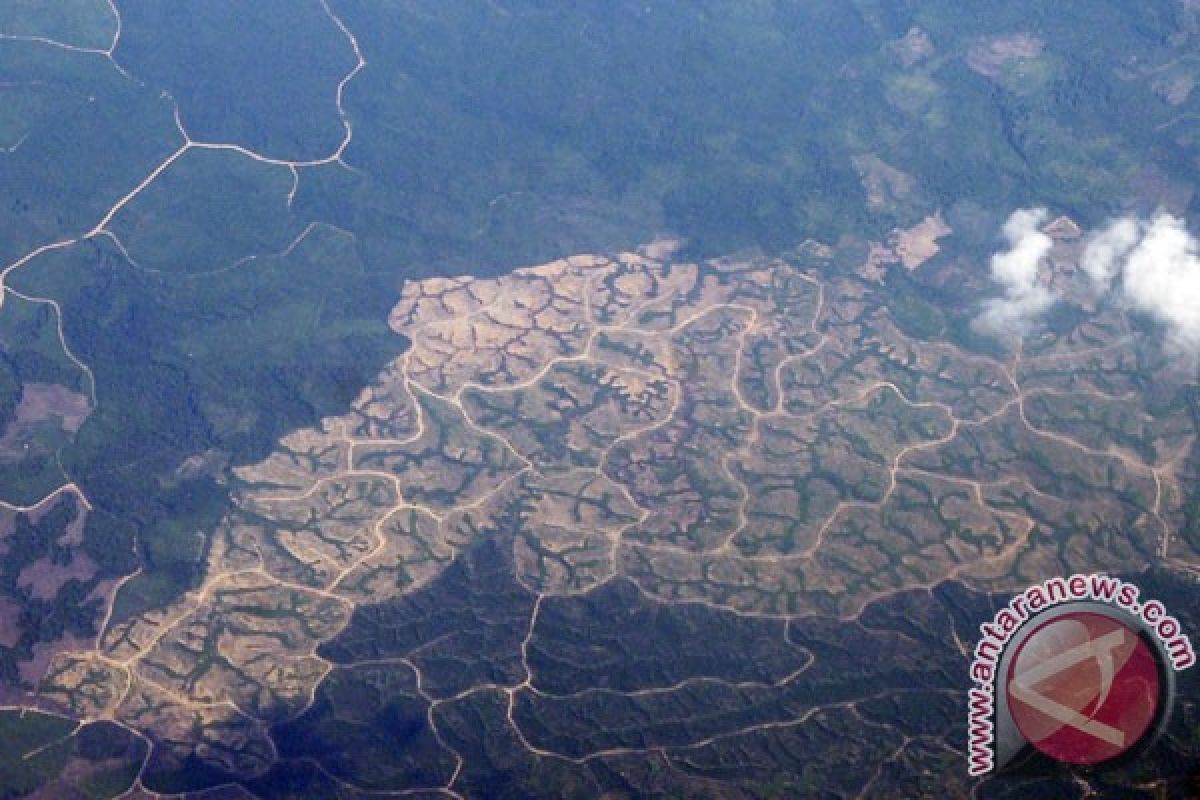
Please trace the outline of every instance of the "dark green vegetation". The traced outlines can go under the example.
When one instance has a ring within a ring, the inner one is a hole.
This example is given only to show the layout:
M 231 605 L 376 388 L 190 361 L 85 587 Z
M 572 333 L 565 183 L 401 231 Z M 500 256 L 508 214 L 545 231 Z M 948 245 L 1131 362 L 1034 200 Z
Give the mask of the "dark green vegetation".
M 321 654 L 337 665 L 351 665 L 357 662 L 406 657 L 427 677 L 423 690 L 438 699 L 452 696 L 482 682 L 515 683 L 523 677 L 520 646 L 535 597 L 518 582 L 512 570 L 511 549 L 503 548 L 502 537 L 511 531 L 498 531 L 448 568 L 436 582 L 393 603 L 361 609 L 344 632 L 321 647 Z
M 3 314 L 0 318 L 0 356 L 6 365 L 6 371 L 12 381 L 22 384 L 32 383 L 57 384 L 77 393 L 86 394 L 90 391 L 86 373 L 65 354 L 57 332 L 57 316 L 50 305 L 42 303 L 35 303 L 10 294 L 4 299 Z M 9 402 L 1 401 L 8 408 Z M 16 401 L 10 404 L 15 409 Z
M 8 293 L 0 310 L 0 486 L 4 487 L 2 499 L 25 504 L 35 503 L 67 481 L 67 476 L 59 463 L 58 452 L 70 445 L 77 427 L 90 403 L 91 381 L 78 364 L 72 361 L 64 350 L 58 334 L 58 316 L 49 304 L 32 302 Z
M 346 39 L 321 8 L 318 0 L 258 0 L 253 3 L 209 0 L 201 5 L 153 0 L 124 0 L 120 5 L 125 29 L 115 58 L 150 85 L 166 89 L 178 100 L 184 125 L 194 139 L 213 142 L 235 142 L 278 158 L 302 160 L 320 159 L 335 149 L 345 133 L 336 113 L 331 113 L 339 80 L 355 66 L 356 58 Z
M 240 266 L 247 257 L 283 251 L 300 231 L 298 221 L 288 213 L 287 196 L 293 180 L 285 167 L 262 164 L 230 151 L 194 151 L 186 154 L 126 207 L 110 227 L 124 246 L 131 262 L 146 273 L 219 275 Z
M 372 65 L 348 89 L 348 106 L 363 122 L 348 156 L 372 176 L 364 190 L 373 209 L 385 209 L 432 234 L 455 208 L 470 210 L 479 225 L 454 225 L 435 241 L 468 257 L 481 245 L 493 260 L 516 242 L 536 243 L 536 230 L 521 224 L 541 209 L 583 204 L 581 224 L 609 209 L 649 206 L 661 213 L 640 222 L 686 234 L 698 250 L 715 253 L 755 244 L 774 250 L 811 236 L 829 240 L 844 232 L 887 229 L 896 219 L 970 198 L 992 208 L 1008 208 L 1035 199 L 1093 220 L 1113 210 L 1125 195 L 1129 175 L 1150 162 L 1196 174 L 1186 152 L 1154 129 L 1180 113 L 1146 90 L 1144 82 L 1114 71 L 1132 51 L 1157 56 L 1181 21 L 1176 3 L 1071 2 L 1053 4 L 843 2 L 839 0 L 752 4 L 731 2 L 577 5 L 524 2 L 379 5 L 360 1 L 341 4 Z M 969 70 L 962 57 L 979 36 L 1030 30 L 1043 39 L 1054 58 L 1042 82 L 1018 93 Z M 919 178 L 920 196 L 906 209 L 871 218 L 850 158 L 868 153 Z M 937 52 L 906 70 L 889 46 L 915 24 L 927 30 Z M 393 157 L 397 150 L 422 153 L 419 163 Z M 625 235 L 646 233 L 626 223 Z
M 40 789 L 48 796 L 106 800 L 120 795 L 132 785 L 146 750 L 145 742 L 111 722 L 98 722 L 79 726 L 73 720 L 35 712 L 23 713 L 7 710 L 0 712 L 0 799 L 15 800 Z
M 15 413 L 22 396 L 22 384 L 16 370 L 15 365 L 6 356 L 0 363 L 0 433 L 2 433 L 15 418 Z
M 225 509 L 225 492 L 212 475 L 180 472 L 181 464 L 191 455 L 217 450 L 236 463 L 260 459 L 280 435 L 348 404 L 367 381 L 404 345 L 384 324 L 393 296 L 386 280 L 361 268 L 349 235 L 319 226 L 286 257 L 265 257 L 217 276 L 177 276 L 134 269 L 105 239 L 41 260 L 39 269 L 17 274 L 18 281 L 32 293 L 57 297 L 65 312 L 67 337 L 84 361 L 95 366 L 99 404 L 72 447 L 63 452 L 64 465 L 101 513 L 89 519 L 89 535 L 107 541 L 111 569 L 131 571 L 135 540 L 144 571 L 123 593 L 117 619 L 164 603 L 198 579 L 207 536 Z
M 36 514 L 0 512 L 0 531 L 4 532 L 0 563 L 0 619 L 5 638 L 0 643 L 0 682 L 32 690 L 41 676 L 29 662 L 39 662 L 39 651 L 61 649 L 88 642 L 97 635 L 96 623 L 103 610 L 98 590 L 106 576 L 95 566 L 104 561 L 106 555 L 93 539 L 79 546 L 77 533 L 84 523 L 80 517 L 86 513 L 73 495 L 64 495 Z
M 303 716 L 273 730 L 285 759 L 313 758 L 336 777 L 373 790 L 399 790 L 446 785 L 455 770 L 455 755 L 440 744 L 428 725 L 428 705 L 420 695 L 415 675 L 411 669 L 399 664 L 335 670 L 322 685 L 315 703 Z
M 0 155 L 0 186 L 5 187 L 0 209 L 0 264 L 6 265 L 41 245 L 77 236 L 93 227 L 121 196 L 134 187 L 180 143 L 172 124 L 170 102 L 121 75 L 98 55 L 72 52 L 30 42 L 0 41 L 0 147 L 16 149 Z M 0 27 L 6 17 L 0 10 Z
M 527 647 L 534 691 L 518 689 L 512 714 L 524 740 L 508 722 L 506 694 L 487 689 L 456 697 L 453 687 L 432 687 L 434 719 L 445 741 L 465 758 L 458 787 L 470 797 L 595 797 L 609 791 L 618 797 L 704 797 L 708 780 L 720 780 L 745 797 L 802 797 L 818 790 L 853 795 L 905 738 L 912 741 L 903 761 L 893 761 L 875 777 L 874 790 L 921 797 L 941 792 L 963 770 L 957 749 L 964 737 L 965 699 L 960 690 L 968 661 L 954 641 L 974 641 L 979 622 L 1008 600 L 947 583 L 926 591 L 904 592 L 869 605 L 854 622 L 819 616 L 790 621 L 751 620 L 696 604 L 658 605 L 621 579 L 585 596 L 544 600 Z M 285 763 L 253 786 L 260 797 L 333 797 L 332 789 L 301 760 L 312 757 L 335 777 L 369 789 L 436 786 L 437 774 L 415 771 L 405 753 L 427 752 L 426 771 L 441 763 L 410 668 L 393 663 L 339 667 L 324 681 L 312 711 L 276 730 L 289 743 Z M 519 657 L 518 643 L 486 635 L 486 624 L 453 624 L 451 636 L 430 617 L 429 609 L 450 607 L 492 620 L 497 612 L 487 590 L 503 589 L 503 557 L 492 542 L 466 554 L 462 570 L 484 570 L 480 592 L 464 587 L 461 570 L 453 568 L 421 592 L 398 602 L 362 608 L 341 638 L 328 648 L 335 661 L 412 656 L 424 674 L 488 674 L 501 683 L 513 679 L 503 664 Z M 1101 775 L 1096 786 L 1116 798 L 1132 782 L 1155 774 L 1179 776 L 1171 787 L 1184 791 L 1188 755 L 1196 745 L 1197 673 L 1181 674 L 1181 707 L 1152 761 Z M 1040 760 L 1017 775 L 984 787 L 984 797 L 1081 796 L 1071 776 Z M 1156 597 L 1183 597 L 1189 589 L 1167 574 L 1150 572 L 1131 577 Z M 582 760 L 574 762 L 531 754 L 524 743 Z M 1184 604 L 1181 624 L 1200 624 L 1195 604 Z M 390 746 L 394 754 L 383 770 L 370 757 Z M 812 725 L 787 724 L 808 714 L 816 715 Z M 930 769 L 923 777 L 907 772 L 918 764 Z M 656 748 L 660 751 L 622 753 L 621 748 Z
M 116 28 L 116 21 L 105 3 L 99 3 L 94 0 L 61 0 L 53 5 L 37 0 L 9 0 L 0 15 L 4 33 L 12 35 L 41 36 L 71 43 L 81 47 L 106 48 L 111 41 Z

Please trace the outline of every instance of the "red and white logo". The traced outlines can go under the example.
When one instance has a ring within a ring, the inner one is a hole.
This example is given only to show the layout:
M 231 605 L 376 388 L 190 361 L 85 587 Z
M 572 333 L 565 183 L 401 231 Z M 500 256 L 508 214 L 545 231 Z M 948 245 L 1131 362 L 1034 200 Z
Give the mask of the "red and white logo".
M 1162 697 L 1159 666 L 1151 647 L 1134 629 L 1107 614 L 1075 612 L 1056 617 L 1036 628 L 1020 645 L 1010 664 L 1005 684 L 1011 718 L 1025 740 L 1035 748 L 1058 761 L 1077 764 L 1095 764 L 1115 758 L 1139 744 L 1156 719 Z
M 1015 594 L 988 622 L 982 623 L 969 668 L 973 685 L 967 691 L 967 772 L 975 778 L 1029 762 L 1034 753 L 1083 768 L 1092 768 L 1151 747 L 1167 725 L 1174 697 L 1176 673 L 1194 666 L 1198 658 L 1178 618 L 1170 615 L 1162 602 L 1142 596 L 1139 587 L 1122 579 L 1101 574 L 1053 577 Z

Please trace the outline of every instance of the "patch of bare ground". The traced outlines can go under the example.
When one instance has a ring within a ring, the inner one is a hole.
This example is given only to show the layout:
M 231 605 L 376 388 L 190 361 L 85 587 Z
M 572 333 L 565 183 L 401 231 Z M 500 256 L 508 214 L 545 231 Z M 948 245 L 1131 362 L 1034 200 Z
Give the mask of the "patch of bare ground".
M 1032 33 L 1021 32 L 1008 35 L 990 37 L 982 39 L 969 48 L 966 58 L 966 62 L 969 68 L 978 73 L 992 79 L 999 77 L 1005 66 L 1013 62 L 1037 57 L 1043 52 L 1045 44 L 1043 40 Z

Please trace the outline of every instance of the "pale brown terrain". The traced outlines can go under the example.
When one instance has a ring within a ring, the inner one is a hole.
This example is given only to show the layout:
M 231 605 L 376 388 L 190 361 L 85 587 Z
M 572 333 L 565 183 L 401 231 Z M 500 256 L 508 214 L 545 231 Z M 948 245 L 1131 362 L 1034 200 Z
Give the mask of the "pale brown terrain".
M 1008 64 L 1040 56 L 1046 44 L 1037 36 L 1027 31 L 1008 35 L 991 37 L 981 40 L 971 47 L 967 55 L 967 64 L 973 70 L 989 78 L 997 78 Z
M 0 436 L 0 460 L 18 461 L 26 457 L 30 448 L 38 445 L 36 439 L 41 428 L 48 427 L 72 434 L 76 433 L 92 409 L 87 396 L 58 385 L 31 383 L 24 386 L 20 403 L 16 407 L 14 419 Z
M 1106 310 L 1065 334 L 1033 336 L 1003 360 L 901 333 L 875 283 L 827 267 L 835 249 L 813 246 L 796 259 L 672 263 L 641 253 L 577 256 L 492 279 L 431 279 L 406 285 L 390 324 L 413 343 L 343 415 L 287 436 L 264 462 L 236 470 L 238 506 L 216 530 L 204 584 L 175 605 L 107 626 L 97 648 L 56 657 L 42 692 L 84 719 L 114 719 L 160 743 L 158 757 L 179 763 L 190 755 L 237 774 L 260 774 L 276 759 L 266 725 L 301 714 L 331 666 L 316 650 L 345 628 L 354 608 L 416 592 L 520 509 L 512 555 L 519 582 L 538 598 L 576 595 L 625 576 L 658 601 L 699 603 L 749 618 L 794 619 L 823 613 L 851 620 L 872 600 L 954 579 L 987 592 L 1012 589 L 1057 572 L 1132 569 L 1159 561 L 1194 570 L 1198 553 L 1177 535 L 1182 461 L 1194 435 L 1186 414 L 1151 412 L 1134 376 L 1150 367 L 1166 385 L 1179 379 L 1165 361 L 1149 365 L 1124 316 Z M 1066 236 L 1055 250 L 1055 284 L 1082 303 L 1088 290 L 1071 264 L 1079 243 Z M 925 259 L 944 224 L 933 218 L 905 237 L 900 258 Z
M 909 197 L 916 187 L 916 181 L 911 175 L 888 164 L 872 153 L 854 158 L 853 163 L 860 176 L 866 196 L 867 206 L 874 209 L 894 207 Z
M 929 216 L 913 227 L 895 232 L 893 239 L 893 248 L 904 267 L 912 272 L 941 251 L 937 240 L 952 233 L 952 229 L 948 225 L 940 213 Z

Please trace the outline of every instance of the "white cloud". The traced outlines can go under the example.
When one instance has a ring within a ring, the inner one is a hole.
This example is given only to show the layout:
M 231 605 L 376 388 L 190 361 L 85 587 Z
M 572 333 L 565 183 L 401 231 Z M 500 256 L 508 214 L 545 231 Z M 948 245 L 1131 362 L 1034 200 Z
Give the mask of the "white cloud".
M 1183 221 L 1169 214 L 1161 214 L 1143 226 L 1141 240 L 1130 249 L 1120 272 L 1119 297 L 1131 307 L 1149 314 L 1166 326 L 1170 344 L 1190 352 L 1200 351 L 1200 260 L 1196 238 L 1188 232 Z
M 1107 291 L 1121 266 L 1121 261 L 1137 243 L 1141 235 L 1141 227 L 1138 221 L 1127 216 L 1116 220 L 1089 238 L 1082 257 L 1081 265 L 1099 291 Z
M 983 312 L 976 322 L 978 329 L 997 334 L 1023 334 L 1035 318 L 1053 305 L 1057 298 L 1054 293 L 1036 283 L 1039 267 L 1053 245 L 1052 239 L 1039 230 L 1049 214 L 1044 208 L 1020 209 L 1012 213 L 1002 229 L 1009 244 L 1009 250 L 994 255 L 991 260 L 991 277 L 1004 288 L 1004 294 L 985 303 Z
M 1131 216 L 1119 217 L 1089 237 L 1081 258 L 1081 268 L 1089 277 L 1098 294 L 1106 295 L 1122 306 L 1148 314 L 1164 327 L 1169 347 L 1200 358 L 1200 242 L 1187 229 L 1184 221 L 1166 212 L 1147 220 Z M 978 326 L 992 333 L 1023 333 L 1037 316 L 1047 310 L 1057 298 L 1054 293 L 1035 284 L 1038 266 L 1052 245 L 1051 239 L 1039 230 L 1047 215 L 1043 209 L 1016 210 L 1003 228 L 1011 249 L 993 256 L 991 263 L 992 278 L 1005 289 L 1004 296 L 987 301 Z

